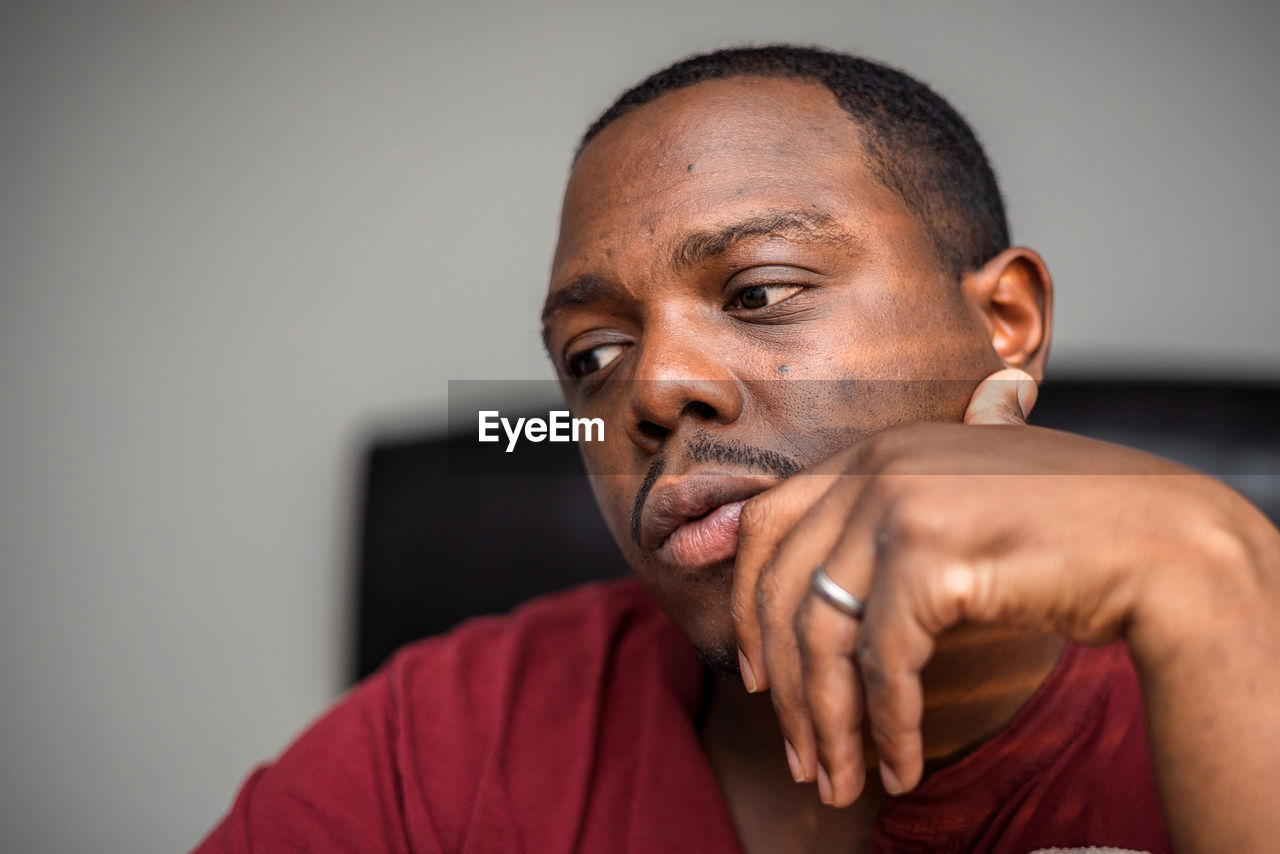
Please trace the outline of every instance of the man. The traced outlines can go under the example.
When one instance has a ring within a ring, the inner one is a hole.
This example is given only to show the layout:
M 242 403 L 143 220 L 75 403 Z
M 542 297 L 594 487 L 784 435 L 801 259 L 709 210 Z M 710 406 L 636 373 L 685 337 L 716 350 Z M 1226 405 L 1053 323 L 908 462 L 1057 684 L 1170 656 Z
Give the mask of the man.
M 1278 829 L 1280 738 L 1280 533 L 1241 497 L 1214 480 L 1131 450 L 1024 425 L 1049 347 L 1051 281 L 1037 253 L 1010 245 L 995 179 L 971 130 L 940 97 L 906 75 L 847 56 L 781 46 L 713 53 L 671 66 L 624 95 L 586 134 L 569 182 L 544 316 L 545 340 L 575 415 L 605 418 L 614 440 L 581 446 L 604 517 L 640 581 L 582 589 L 411 647 L 332 710 L 273 765 L 256 771 L 205 849 L 781 851 L 1019 851 L 1082 846 L 1167 851 L 1229 851 L 1262 850 Z M 734 678 L 704 680 L 689 641 L 709 669 Z

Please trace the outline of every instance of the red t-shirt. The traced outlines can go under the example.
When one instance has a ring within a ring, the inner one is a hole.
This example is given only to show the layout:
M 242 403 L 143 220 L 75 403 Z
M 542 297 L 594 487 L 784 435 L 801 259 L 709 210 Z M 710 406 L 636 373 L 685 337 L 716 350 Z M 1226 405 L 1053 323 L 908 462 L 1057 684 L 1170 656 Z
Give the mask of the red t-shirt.
M 197 851 L 512 852 L 741 852 L 740 843 L 698 737 L 695 720 L 703 685 L 702 669 L 688 642 L 634 580 L 592 585 L 535 601 L 506 617 L 474 619 L 447 635 L 409 645 L 319 719 L 273 763 L 253 771 L 229 812 Z M 1164 853 L 1169 849 L 1148 761 L 1136 676 L 1122 644 L 1098 649 L 1069 646 L 1055 670 L 1008 727 L 964 759 L 929 775 L 913 793 L 886 802 L 875 831 L 872 850 L 906 852 L 1030 852 L 1038 849 L 1099 846 Z

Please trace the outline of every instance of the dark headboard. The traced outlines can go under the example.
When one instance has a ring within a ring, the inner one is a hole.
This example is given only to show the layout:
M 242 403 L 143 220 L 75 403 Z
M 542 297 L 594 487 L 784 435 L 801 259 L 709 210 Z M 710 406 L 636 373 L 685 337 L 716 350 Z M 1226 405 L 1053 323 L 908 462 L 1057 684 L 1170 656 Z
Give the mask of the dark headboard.
M 616 577 L 627 570 L 594 504 L 575 445 L 541 445 L 535 472 L 460 474 L 459 456 L 475 443 L 450 443 L 443 435 L 374 440 L 367 453 L 363 479 L 363 509 L 359 541 L 356 675 L 367 675 L 395 648 L 414 639 L 441 632 L 468 616 L 506 611 L 523 600 L 584 581 Z M 1206 382 L 1148 380 L 1055 380 L 1043 387 L 1032 421 L 1145 449 L 1222 477 L 1251 498 L 1275 520 L 1280 520 L 1280 381 Z

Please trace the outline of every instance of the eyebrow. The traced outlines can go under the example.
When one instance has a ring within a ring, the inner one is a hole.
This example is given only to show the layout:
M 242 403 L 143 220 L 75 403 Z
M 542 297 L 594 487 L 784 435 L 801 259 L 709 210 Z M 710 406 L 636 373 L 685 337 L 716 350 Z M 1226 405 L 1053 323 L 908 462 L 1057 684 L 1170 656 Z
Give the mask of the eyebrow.
M 862 241 L 839 226 L 833 218 L 820 212 L 797 209 L 769 212 L 748 218 L 726 226 L 687 235 L 673 247 L 670 264 L 678 272 L 686 272 L 750 239 L 767 236 L 787 238 L 847 248 L 860 254 Z M 548 337 L 546 323 L 551 316 L 565 308 L 625 298 L 628 290 L 616 283 L 590 274 L 575 277 L 567 285 L 548 295 L 541 314 L 544 346 Z
M 617 283 L 588 274 L 575 277 L 564 287 L 547 296 L 541 315 L 541 336 L 544 348 L 550 356 L 548 319 L 554 314 L 568 307 L 610 301 L 619 301 L 627 295 L 626 289 Z
M 586 304 L 620 298 L 626 295 L 626 290 L 616 283 L 589 274 L 575 277 L 564 287 L 547 296 L 540 319 L 544 322 L 553 314 L 567 307 Z
M 763 236 L 788 238 L 860 250 L 862 241 L 840 227 L 831 216 L 818 212 L 805 210 L 785 210 L 758 215 L 721 228 L 689 234 L 674 247 L 671 264 L 676 270 L 686 272 L 706 261 L 728 251 L 744 241 Z

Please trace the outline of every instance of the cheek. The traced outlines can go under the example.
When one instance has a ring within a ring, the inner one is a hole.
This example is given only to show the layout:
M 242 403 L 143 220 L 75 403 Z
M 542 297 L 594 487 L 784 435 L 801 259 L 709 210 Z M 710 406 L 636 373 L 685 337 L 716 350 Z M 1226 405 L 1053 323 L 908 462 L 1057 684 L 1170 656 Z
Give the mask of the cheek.
M 896 425 L 920 422 L 955 422 L 961 420 L 974 386 L 1000 364 L 985 340 L 959 312 L 948 319 L 935 302 L 927 321 L 902 312 L 891 312 L 882 324 L 860 327 L 856 334 L 831 337 L 813 351 L 817 364 L 793 363 L 784 378 L 757 387 L 764 397 L 758 410 L 762 422 L 770 423 L 778 446 L 810 464 L 858 443 L 872 433 Z
M 830 345 L 842 367 L 838 374 L 865 380 L 900 381 L 901 388 L 885 387 L 885 398 L 896 398 L 903 402 L 940 396 L 926 384 L 978 380 L 1000 366 L 989 341 L 989 333 L 970 311 L 957 282 L 937 272 L 917 271 L 914 279 L 890 279 L 871 291 L 848 319 L 844 340 L 833 336 Z

